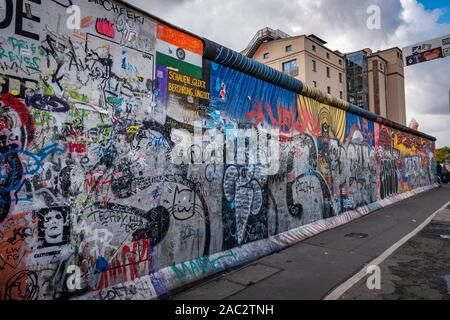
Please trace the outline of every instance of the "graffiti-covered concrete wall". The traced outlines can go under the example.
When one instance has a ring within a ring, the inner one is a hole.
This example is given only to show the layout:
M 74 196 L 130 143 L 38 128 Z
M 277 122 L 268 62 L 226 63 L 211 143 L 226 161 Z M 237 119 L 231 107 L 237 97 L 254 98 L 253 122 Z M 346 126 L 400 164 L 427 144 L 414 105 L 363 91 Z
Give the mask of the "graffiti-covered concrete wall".
M 0 2 L 0 299 L 145 299 L 162 297 L 173 289 L 195 280 L 252 260 L 398 200 L 433 187 L 434 139 L 419 133 L 414 134 L 350 112 L 346 104 L 302 86 L 296 92 L 266 81 L 264 77 L 219 62 L 227 58 L 220 49 L 214 59 L 207 59 L 204 40 L 182 31 L 119 2 L 104 0 L 5 0 Z

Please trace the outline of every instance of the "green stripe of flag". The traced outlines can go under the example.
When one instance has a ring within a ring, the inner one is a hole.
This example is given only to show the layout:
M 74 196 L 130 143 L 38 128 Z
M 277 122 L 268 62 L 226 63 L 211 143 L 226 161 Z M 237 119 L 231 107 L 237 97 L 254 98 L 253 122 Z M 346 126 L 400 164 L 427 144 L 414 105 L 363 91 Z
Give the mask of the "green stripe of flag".
M 156 54 L 156 64 L 160 66 L 169 67 L 180 70 L 179 71 L 179 73 L 191 76 L 197 78 L 201 79 L 202 77 L 202 68 L 185 62 L 180 60 L 158 52 Z

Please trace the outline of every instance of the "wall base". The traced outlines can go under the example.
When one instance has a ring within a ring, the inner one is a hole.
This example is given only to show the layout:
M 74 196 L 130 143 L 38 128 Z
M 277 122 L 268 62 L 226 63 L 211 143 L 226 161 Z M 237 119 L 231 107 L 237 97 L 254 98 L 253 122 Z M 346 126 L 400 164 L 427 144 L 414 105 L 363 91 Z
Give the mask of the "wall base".
M 355 220 L 383 208 L 416 195 L 436 188 L 439 185 L 435 184 L 427 187 L 422 187 L 399 195 L 395 195 L 368 205 L 325 220 L 321 220 L 256 242 L 251 243 L 206 257 L 202 257 L 165 268 L 155 273 L 139 278 L 134 281 L 118 284 L 105 289 L 80 296 L 72 299 L 81 300 L 143 300 L 166 299 L 172 291 L 214 275 L 246 264 L 294 245 L 306 239 Z

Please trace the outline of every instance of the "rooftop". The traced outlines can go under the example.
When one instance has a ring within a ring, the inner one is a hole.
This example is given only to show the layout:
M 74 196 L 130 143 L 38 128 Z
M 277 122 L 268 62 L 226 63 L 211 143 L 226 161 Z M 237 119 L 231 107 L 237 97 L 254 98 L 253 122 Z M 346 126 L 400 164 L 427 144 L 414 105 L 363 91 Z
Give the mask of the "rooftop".
M 327 42 L 317 36 L 313 34 L 309 34 L 311 35 L 307 36 L 309 39 L 318 43 L 323 46 L 323 45 L 327 44 Z
M 332 51 L 324 45 L 328 43 L 316 35 L 315 34 L 305 35 L 292 36 L 278 29 L 275 30 L 269 27 L 267 27 L 258 31 L 252 39 L 246 48 L 240 53 L 251 58 L 256 52 L 262 43 L 270 41 L 277 41 L 287 39 L 291 39 L 296 38 L 305 37 L 323 47 L 331 52 L 343 57 L 345 55 L 338 50 Z
M 258 48 L 263 42 L 268 41 L 283 39 L 290 38 L 291 36 L 284 32 L 279 29 L 275 30 L 271 28 L 267 27 L 258 31 L 244 51 L 246 56 L 251 57 L 252 57 Z

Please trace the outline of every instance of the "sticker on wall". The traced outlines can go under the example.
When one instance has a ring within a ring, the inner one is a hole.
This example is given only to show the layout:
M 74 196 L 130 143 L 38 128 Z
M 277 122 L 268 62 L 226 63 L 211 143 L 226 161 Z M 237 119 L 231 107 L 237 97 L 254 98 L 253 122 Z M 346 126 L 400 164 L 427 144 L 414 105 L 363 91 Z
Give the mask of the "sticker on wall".
M 26 79 L 25 84 L 25 88 L 28 90 L 35 90 L 37 86 L 37 83 L 34 81 L 27 81 Z
M 21 92 L 21 81 L 18 79 L 10 78 L 9 81 L 9 91 L 12 95 L 17 96 L 19 96 Z
M 202 66 L 203 44 L 201 40 L 181 32 L 163 24 L 158 24 L 157 29 L 157 41 L 156 48 L 157 54 L 156 61 L 157 65 L 178 69 L 179 72 L 193 77 L 200 78 L 202 77 Z
M 179 73 L 170 69 L 168 71 L 168 113 L 175 119 L 186 124 L 192 124 L 196 121 L 201 120 L 201 110 L 199 108 L 200 100 L 209 101 L 210 95 L 206 81 L 194 77 Z
M 444 47 L 443 50 L 443 57 L 446 57 L 450 56 L 450 46 L 448 47 Z
M 168 81 L 167 70 L 165 67 L 157 66 L 156 69 L 156 79 L 155 86 L 156 100 L 156 104 L 153 109 L 152 116 L 154 120 L 162 125 L 164 125 L 166 121 L 167 107 L 167 101 L 168 95 L 167 91 L 168 87 Z
M 31 6 L 29 3 L 25 3 L 25 8 L 26 16 L 27 18 L 32 19 L 33 15 L 32 13 Z
M 69 217 L 70 207 L 49 207 L 47 208 L 41 209 L 34 212 L 34 216 L 38 223 L 38 229 L 39 247 L 59 246 L 67 243 L 69 238 L 70 222 Z
M 21 78 L 5 75 L 0 75 L 0 94 L 9 93 L 14 96 L 20 98 L 25 98 L 26 90 L 32 90 L 36 89 L 37 83 L 35 80 Z

